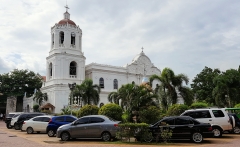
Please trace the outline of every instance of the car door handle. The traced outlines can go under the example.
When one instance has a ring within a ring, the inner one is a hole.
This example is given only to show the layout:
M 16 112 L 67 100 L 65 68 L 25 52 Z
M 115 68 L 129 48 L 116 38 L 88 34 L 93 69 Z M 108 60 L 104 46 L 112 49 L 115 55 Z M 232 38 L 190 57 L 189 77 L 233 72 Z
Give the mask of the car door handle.
M 208 121 L 213 121 L 211 119 Z

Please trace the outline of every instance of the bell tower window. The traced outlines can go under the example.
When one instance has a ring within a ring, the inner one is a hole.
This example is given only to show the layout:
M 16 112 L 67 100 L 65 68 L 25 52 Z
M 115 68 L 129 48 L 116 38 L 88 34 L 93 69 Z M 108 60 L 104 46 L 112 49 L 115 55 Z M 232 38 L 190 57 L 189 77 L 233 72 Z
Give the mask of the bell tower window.
M 59 37 L 60 35 L 59 40 L 59 44 L 62 44 L 60 45 L 64 44 L 64 32 L 61 31 Z
M 70 78 L 76 78 L 77 77 L 76 73 L 77 69 L 77 63 L 73 61 L 70 63 L 70 69 L 69 70 L 70 74 Z
M 74 46 L 75 46 L 75 33 L 73 31 L 71 34 L 71 45 Z
M 54 45 L 54 34 L 52 34 L 52 48 Z
M 53 74 L 51 73 L 53 72 L 52 67 L 52 63 L 50 63 L 49 66 L 49 75 L 51 80 Z

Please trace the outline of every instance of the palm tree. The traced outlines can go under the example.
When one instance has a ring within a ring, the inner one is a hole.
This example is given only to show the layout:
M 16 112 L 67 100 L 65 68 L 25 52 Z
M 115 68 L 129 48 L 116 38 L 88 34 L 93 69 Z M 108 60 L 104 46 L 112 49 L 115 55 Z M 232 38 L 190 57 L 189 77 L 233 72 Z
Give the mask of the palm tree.
M 37 91 L 34 96 L 33 99 L 34 100 L 40 105 L 41 105 L 43 101 L 47 101 L 48 100 L 48 96 L 47 93 L 42 93 L 41 91 Z
M 188 84 L 189 80 L 189 79 L 186 75 L 182 74 L 175 75 L 175 73 L 169 68 L 164 68 L 161 74 L 162 75 L 152 75 L 150 78 L 150 83 L 152 86 L 152 82 L 155 80 L 159 80 L 160 82 L 160 86 L 157 87 L 157 91 L 160 97 L 161 101 L 161 103 L 164 109 L 167 110 L 168 107 L 172 104 L 176 104 L 177 102 L 177 92 L 178 90 L 181 94 L 181 90 L 185 89 L 186 87 L 182 86 L 183 82 L 185 82 L 185 84 Z
M 101 91 L 101 89 L 99 85 L 95 84 L 92 83 L 94 82 L 90 79 L 85 79 L 82 83 L 81 85 L 76 85 L 75 89 L 71 92 L 73 92 L 73 96 L 82 97 L 82 101 L 84 105 L 86 104 L 90 105 L 92 104 L 96 105 L 98 104 L 100 100 L 100 96 L 99 95 Z

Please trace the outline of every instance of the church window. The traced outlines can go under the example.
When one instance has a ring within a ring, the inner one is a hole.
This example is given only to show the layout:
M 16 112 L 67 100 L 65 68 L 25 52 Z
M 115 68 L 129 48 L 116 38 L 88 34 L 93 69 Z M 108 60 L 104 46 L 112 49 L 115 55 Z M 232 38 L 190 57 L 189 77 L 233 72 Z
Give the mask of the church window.
M 118 80 L 116 79 L 114 79 L 113 83 L 114 89 L 118 89 Z
M 52 63 L 50 63 L 49 66 L 49 74 L 51 78 L 52 76 Z
M 60 36 L 59 40 L 60 38 L 59 43 L 62 44 L 64 43 L 64 32 L 61 31 L 59 36 Z
M 76 75 L 77 63 L 73 61 L 70 63 L 70 75 Z
M 52 47 L 54 44 L 54 34 L 52 34 Z
M 99 80 L 99 84 L 101 88 L 104 88 L 104 79 L 101 77 Z
M 71 45 L 75 45 L 75 33 L 73 31 L 71 34 Z

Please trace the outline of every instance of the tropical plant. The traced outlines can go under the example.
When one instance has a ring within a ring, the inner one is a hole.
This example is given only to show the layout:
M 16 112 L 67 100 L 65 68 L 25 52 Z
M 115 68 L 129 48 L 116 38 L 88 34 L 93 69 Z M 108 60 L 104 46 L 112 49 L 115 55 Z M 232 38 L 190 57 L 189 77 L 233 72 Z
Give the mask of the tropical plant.
M 203 102 L 194 102 L 196 103 L 192 103 L 190 107 L 192 109 L 203 108 L 207 108 L 208 106 L 208 104 Z
M 78 110 L 77 117 L 80 117 L 88 115 L 97 115 L 99 110 L 99 108 L 95 105 L 87 105 L 83 106 L 79 111 Z
M 116 120 L 121 121 L 122 113 L 123 112 L 122 108 L 118 105 L 113 103 L 108 103 L 110 104 L 107 104 L 101 107 L 98 112 L 99 115 L 105 115 Z
M 40 105 L 41 105 L 43 101 L 47 101 L 48 100 L 48 96 L 47 93 L 43 93 L 40 91 L 38 91 L 34 94 L 33 99 L 35 101 Z
M 140 110 L 138 114 L 139 114 L 138 118 L 139 122 L 150 124 L 154 123 L 155 122 L 156 122 L 161 119 L 161 116 L 162 112 L 158 107 L 154 106 L 150 106 L 146 108 Z
M 152 86 L 152 82 L 155 80 L 156 80 L 160 81 L 160 85 L 156 87 L 156 89 L 155 91 L 159 96 L 163 109 L 167 110 L 169 106 L 170 106 L 177 103 L 177 99 L 178 97 L 177 92 L 182 92 L 182 94 L 184 100 L 185 96 L 188 96 L 188 100 L 190 98 L 189 94 L 187 95 L 186 92 L 188 88 L 186 86 L 182 86 L 184 81 L 186 85 L 187 83 L 188 85 L 189 79 L 186 75 L 182 74 L 175 75 L 175 74 L 172 69 L 168 68 L 164 68 L 161 74 L 162 75 L 152 75 L 150 78 L 150 83 Z
M 175 104 L 173 105 L 168 109 L 167 114 L 169 116 L 178 116 L 184 112 L 184 111 L 189 109 L 190 108 L 186 105 L 182 104 Z
M 89 105 L 93 104 L 96 105 L 98 104 L 100 100 L 100 96 L 99 95 L 101 91 L 101 89 L 99 85 L 95 84 L 94 85 L 92 79 L 85 79 L 82 83 L 81 85 L 76 85 L 76 86 L 72 92 L 73 92 L 73 96 L 80 97 L 82 98 L 82 101 L 84 105 L 88 104 Z M 71 92 L 70 97 L 72 94 Z
M 39 112 L 39 105 L 37 104 L 36 103 L 33 107 L 34 112 Z

